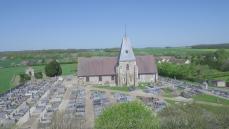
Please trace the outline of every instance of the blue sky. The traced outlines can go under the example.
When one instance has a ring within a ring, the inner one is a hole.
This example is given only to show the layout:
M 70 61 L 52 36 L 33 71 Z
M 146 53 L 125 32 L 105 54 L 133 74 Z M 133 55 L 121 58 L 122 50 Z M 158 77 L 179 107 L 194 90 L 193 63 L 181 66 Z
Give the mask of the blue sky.
M 124 25 L 127 24 L 127 34 L 132 42 L 132 46 L 137 47 L 146 47 L 185 46 L 195 44 L 222 43 L 229 42 L 229 0 L 90 0 L 75 1 L 64 0 L 60 1 L 56 0 L 0 0 L 0 51 L 17 50 L 57 49 L 61 48 L 65 49 L 70 48 L 76 49 L 81 48 L 101 48 L 120 47 L 121 39 L 124 34 Z

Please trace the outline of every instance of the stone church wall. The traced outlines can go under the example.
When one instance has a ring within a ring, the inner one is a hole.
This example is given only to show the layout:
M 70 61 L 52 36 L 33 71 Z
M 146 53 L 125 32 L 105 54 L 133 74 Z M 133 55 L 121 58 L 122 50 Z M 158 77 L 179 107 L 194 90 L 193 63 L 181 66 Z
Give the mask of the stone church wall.
M 138 76 L 138 68 L 136 64 L 136 61 L 126 61 L 124 62 L 119 62 L 119 64 L 116 68 L 116 72 L 118 77 L 117 80 L 119 86 L 127 85 L 128 86 L 135 85 L 133 84 L 137 85 L 138 81 L 137 83 L 138 80 L 137 78 Z
M 99 81 L 99 76 L 89 76 L 89 80 L 87 83 L 86 77 L 78 77 L 78 83 L 81 85 L 93 84 L 92 85 L 98 84 L 107 85 L 105 84 L 110 85 L 115 85 L 115 77 L 114 75 L 114 80 L 112 80 L 112 76 L 101 76 L 102 80 L 103 81 Z
M 158 79 L 158 75 L 156 74 L 139 74 L 138 81 L 141 82 L 156 82 Z

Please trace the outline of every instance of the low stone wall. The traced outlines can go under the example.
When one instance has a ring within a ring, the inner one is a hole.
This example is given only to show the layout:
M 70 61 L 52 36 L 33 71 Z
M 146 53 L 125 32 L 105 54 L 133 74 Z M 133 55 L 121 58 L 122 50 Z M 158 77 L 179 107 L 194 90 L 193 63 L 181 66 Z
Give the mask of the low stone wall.
M 141 82 L 156 82 L 158 79 L 158 75 L 156 74 L 140 74 L 138 78 L 138 81 Z

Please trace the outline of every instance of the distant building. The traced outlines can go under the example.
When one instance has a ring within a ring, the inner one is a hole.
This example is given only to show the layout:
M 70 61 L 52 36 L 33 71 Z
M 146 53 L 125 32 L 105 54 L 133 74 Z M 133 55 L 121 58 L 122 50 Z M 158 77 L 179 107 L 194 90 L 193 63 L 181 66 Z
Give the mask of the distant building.
M 184 64 L 190 64 L 192 62 L 188 59 L 187 59 Z
M 166 63 L 175 62 L 176 58 L 173 56 L 157 56 L 156 59 L 158 63 Z
M 156 59 L 157 63 L 160 63 L 158 64 L 163 63 L 168 63 L 183 64 L 190 64 L 191 62 L 191 61 L 187 59 L 188 60 L 182 59 L 178 59 L 174 56 L 157 56 Z
M 226 87 L 226 82 L 222 80 L 215 80 L 211 82 L 213 86 L 220 87 Z
M 78 67 L 78 80 L 80 84 L 108 84 L 122 86 L 126 85 L 127 86 L 134 86 L 138 85 L 139 82 L 156 82 L 158 79 L 158 73 L 155 61 L 154 56 L 149 55 L 149 56 L 135 56 L 131 46 L 131 44 L 127 36 L 123 36 L 120 52 L 118 57 L 99 57 L 83 58 L 79 58 L 78 61 L 79 62 Z

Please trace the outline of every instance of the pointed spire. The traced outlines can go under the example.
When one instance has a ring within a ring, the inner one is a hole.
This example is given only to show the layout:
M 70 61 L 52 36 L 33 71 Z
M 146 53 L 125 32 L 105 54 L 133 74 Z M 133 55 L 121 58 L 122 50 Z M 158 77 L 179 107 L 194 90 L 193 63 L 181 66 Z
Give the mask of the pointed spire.
M 130 41 L 126 35 L 126 33 L 124 37 L 123 36 L 120 52 L 119 57 L 119 61 L 130 61 L 135 60 L 135 58 L 132 48 Z

